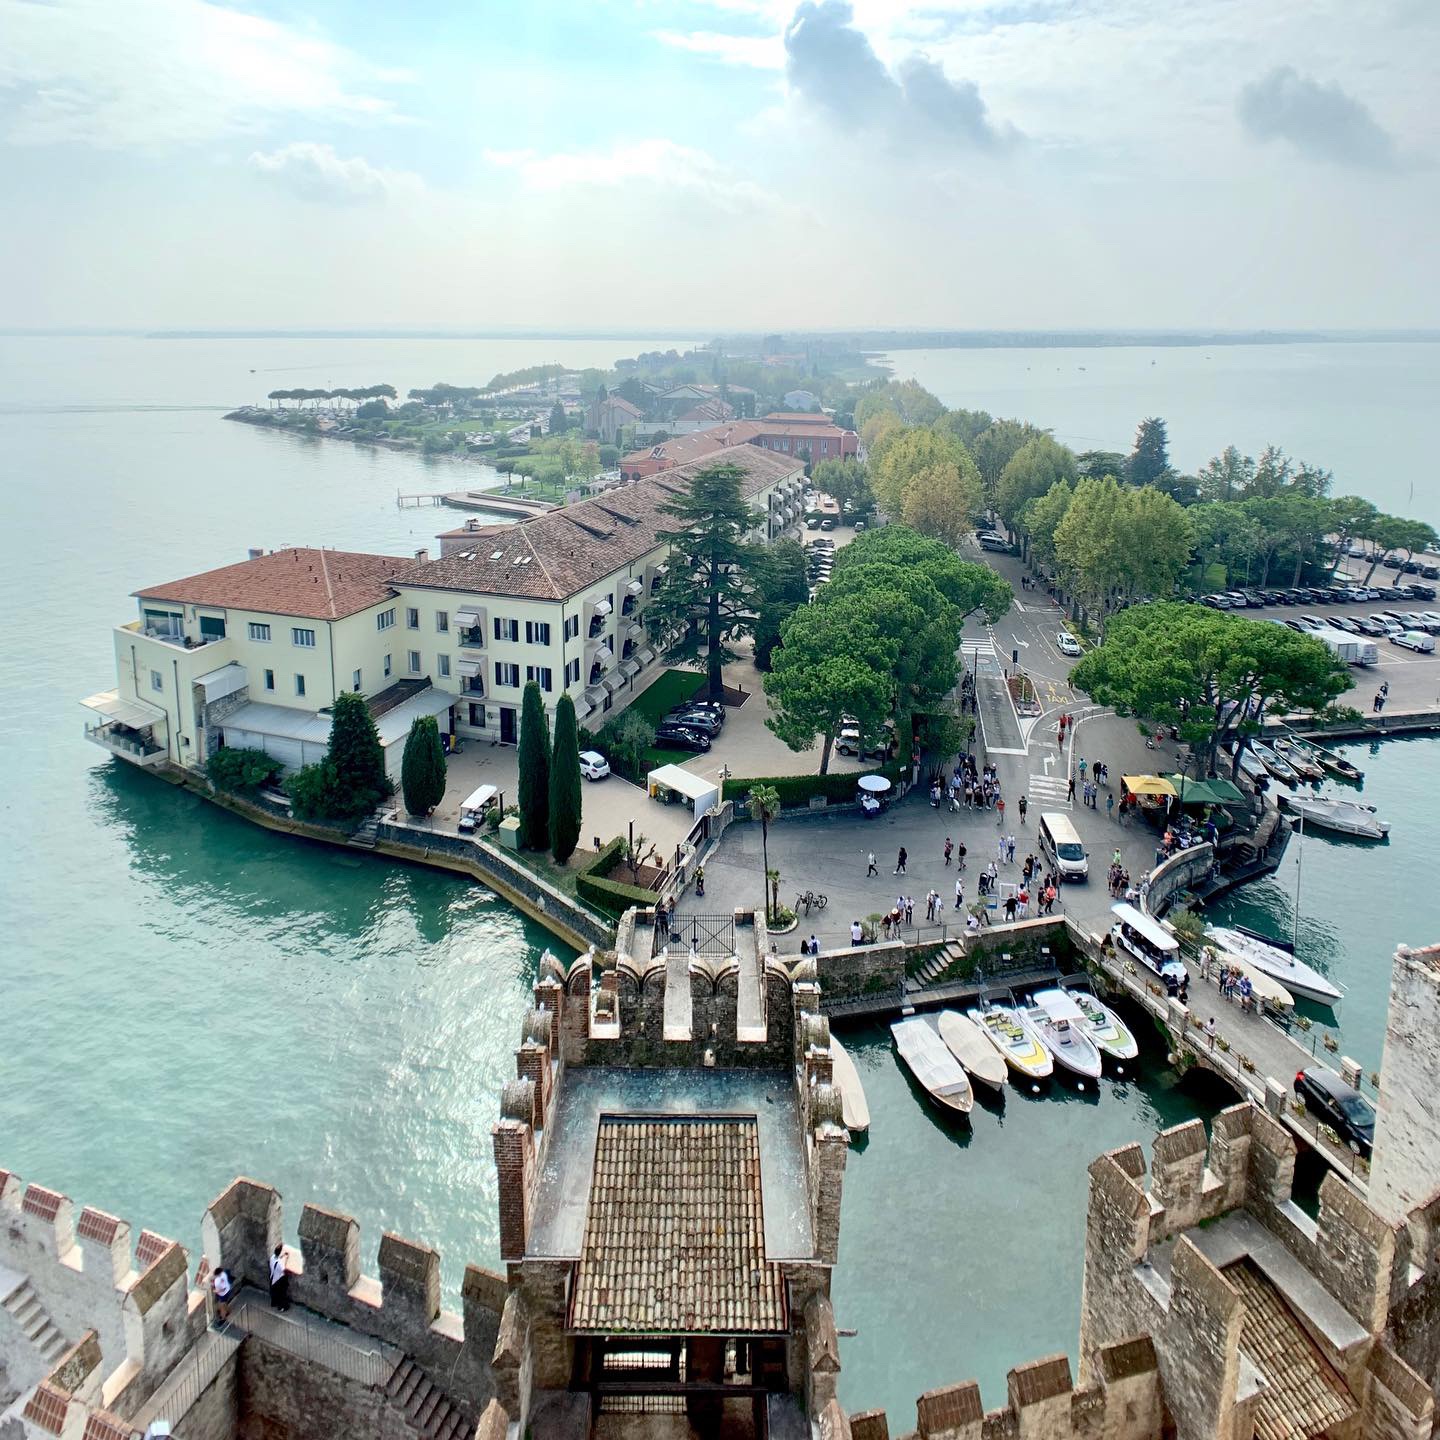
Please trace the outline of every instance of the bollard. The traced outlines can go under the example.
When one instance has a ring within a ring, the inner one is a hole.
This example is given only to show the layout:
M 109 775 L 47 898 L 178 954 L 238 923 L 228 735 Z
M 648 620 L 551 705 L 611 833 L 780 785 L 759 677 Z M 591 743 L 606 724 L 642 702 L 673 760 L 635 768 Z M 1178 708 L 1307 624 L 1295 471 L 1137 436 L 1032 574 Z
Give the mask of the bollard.
M 1347 1056 L 1342 1056 L 1339 1065 L 1340 1073 L 1343 1080 L 1355 1089 L 1360 1090 L 1363 1073 L 1363 1068 L 1358 1062 Z
M 1266 1111 L 1275 1118 L 1279 1119 L 1283 1117 L 1287 1096 L 1287 1090 L 1281 1083 L 1273 1077 L 1266 1076 L 1264 1102 Z

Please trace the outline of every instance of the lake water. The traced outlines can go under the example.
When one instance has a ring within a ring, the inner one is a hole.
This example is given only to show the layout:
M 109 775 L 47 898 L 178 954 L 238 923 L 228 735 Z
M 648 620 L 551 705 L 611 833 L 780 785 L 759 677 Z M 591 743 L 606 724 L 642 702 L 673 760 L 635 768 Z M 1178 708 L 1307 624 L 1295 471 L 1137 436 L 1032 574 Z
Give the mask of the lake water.
M 1368 343 L 1043 349 L 924 349 L 893 351 L 886 357 L 897 379 L 915 378 L 948 405 L 1032 421 L 1075 449 L 1130 450 L 1139 420 L 1154 415 L 1167 420 L 1172 464 L 1190 474 L 1230 444 L 1255 457 L 1267 443 L 1334 472 L 1334 493 L 1363 495 L 1384 510 L 1440 524 L 1440 494 L 1430 477 L 1433 398 L 1440 389 L 1440 343 Z
M 546 935 L 469 882 L 269 835 L 106 757 L 83 740 L 79 698 L 114 683 L 110 625 L 133 614 L 132 589 L 242 557 L 247 546 L 309 543 L 410 552 L 455 518 L 443 510 L 396 510 L 395 492 L 447 488 L 455 466 L 223 423 L 222 410 L 277 385 L 483 383 L 495 372 L 550 360 L 602 364 L 655 342 L 275 342 L 0 339 L 0 453 L 5 457 L 3 589 L 15 629 L 0 658 L 0 800 L 11 837 L 0 898 L 0 1165 L 197 1246 L 202 1208 L 237 1172 L 273 1180 L 286 1196 L 292 1229 L 307 1198 L 357 1214 L 368 1269 L 384 1227 L 437 1245 L 452 1302 L 466 1261 L 495 1263 L 495 1208 L 489 1132 Z M 898 1433 L 922 1389 L 974 1376 L 998 1405 L 1009 1365 L 1076 1344 L 1086 1165 L 1099 1151 L 1224 1104 L 1224 1095 L 1180 1086 L 1155 1066 L 1094 1096 L 1010 1094 L 1002 1111 L 979 1111 L 969 1136 L 938 1123 L 896 1065 L 884 1030 L 845 1035 L 866 1078 L 875 1129 L 847 1171 L 836 1317 L 861 1335 L 843 1342 L 842 1398 L 852 1406 L 886 1405 Z M 1372 1066 L 1379 1050 L 1389 958 L 1396 942 L 1434 939 L 1426 888 L 1428 797 L 1440 783 L 1440 740 L 1413 740 L 1348 751 L 1368 773 L 1365 793 L 1394 823 L 1394 842 L 1379 848 L 1306 840 L 1301 945 L 1350 985 L 1341 1032 L 1344 1049 Z M 1292 875 L 1236 901 L 1252 919 L 1287 928 Z

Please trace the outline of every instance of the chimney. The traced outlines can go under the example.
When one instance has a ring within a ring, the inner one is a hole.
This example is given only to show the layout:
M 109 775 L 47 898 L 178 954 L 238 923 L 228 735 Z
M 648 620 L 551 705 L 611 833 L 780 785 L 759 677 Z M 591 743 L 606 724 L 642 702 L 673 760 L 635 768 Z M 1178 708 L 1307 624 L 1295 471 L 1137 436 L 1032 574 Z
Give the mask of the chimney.
M 263 557 L 264 552 L 263 548 L 249 547 L 247 556 L 248 560 L 253 561 Z
M 428 548 L 419 548 L 414 553 L 414 559 L 420 563 L 426 563 L 429 559 L 429 553 Z

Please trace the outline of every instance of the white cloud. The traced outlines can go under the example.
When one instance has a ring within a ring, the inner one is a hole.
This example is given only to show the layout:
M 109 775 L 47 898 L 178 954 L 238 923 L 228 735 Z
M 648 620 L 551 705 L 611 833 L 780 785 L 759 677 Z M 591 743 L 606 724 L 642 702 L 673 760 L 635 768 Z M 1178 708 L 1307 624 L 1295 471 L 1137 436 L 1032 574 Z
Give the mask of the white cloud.
M 725 210 L 749 209 L 771 204 L 771 198 L 758 185 L 723 166 L 707 153 L 660 138 L 617 144 L 608 150 L 542 154 L 529 150 L 483 152 L 489 164 L 514 171 L 527 188 L 544 191 L 582 185 L 609 187 L 650 183 Z
M 784 68 L 785 54 L 782 36 L 778 33 L 766 36 L 741 36 L 712 31 L 702 31 L 689 33 L 662 30 L 652 32 L 655 39 L 665 46 L 712 58 L 728 64 L 766 70 L 780 70 Z
M 406 79 L 402 72 L 382 70 L 316 32 L 201 0 L 49 0 L 0 0 L 0 130 L 12 143 L 34 145 L 74 142 L 110 149 L 202 144 L 236 133 L 260 133 L 278 118 L 372 121 L 397 118 L 393 102 L 376 91 Z
M 409 172 L 388 171 L 373 166 L 362 157 L 341 157 L 331 145 L 311 142 L 295 142 L 268 153 L 255 152 L 248 158 L 251 168 L 302 199 L 350 204 L 381 203 L 400 192 L 417 193 L 423 188 L 419 177 Z

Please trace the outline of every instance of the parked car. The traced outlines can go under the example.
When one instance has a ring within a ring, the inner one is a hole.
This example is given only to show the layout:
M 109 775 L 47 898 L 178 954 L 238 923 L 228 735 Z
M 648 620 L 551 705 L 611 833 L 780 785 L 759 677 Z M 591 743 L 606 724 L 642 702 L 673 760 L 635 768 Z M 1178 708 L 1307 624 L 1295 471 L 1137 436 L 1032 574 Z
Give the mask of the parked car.
M 1220 593 L 1213 593 L 1203 597 L 1201 603 L 1212 608 L 1223 610 L 1233 608 L 1233 601 L 1228 595 Z
M 1326 624 L 1325 620 L 1320 616 L 1313 614 L 1302 614 L 1299 618 L 1303 626 L 1311 630 L 1325 628 Z
M 686 710 L 667 715 L 664 723 L 681 726 L 695 730 L 713 739 L 722 731 L 723 721 L 710 712 L 698 710 Z
M 1426 580 L 1440 580 L 1440 567 L 1430 564 L 1425 564 L 1420 567 L 1419 574 Z
M 657 726 L 655 733 L 657 746 L 688 750 L 698 754 L 708 751 L 711 745 L 709 737 L 694 728 L 666 721 Z
M 1335 1130 L 1349 1147 L 1364 1158 L 1370 1158 L 1374 1137 L 1375 1111 L 1370 1102 L 1355 1089 L 1323 1067 L 1310 1067 L 1297 1072 L 1294 1082 L 1295 1094 L 1309 1112 L 1316 1115 Z
M 1403 633 L 1403 627 L 1394 619 L 1386 614 L 1374 614 L 1369 617 L 1372 623 L 1378 627 L 1383 635 L 1390 637 Z
M 596 751 L 591 750 L 579 752 L 579 766 L 582 777 L 592 781 L 598 781 L 607 778 L 611 773 L 608 762 L 603 755 Z
M 1433 653 L 1435 649 L 1435 640 L 1433 636 L 1420 630 L 1411 629 L 1390 637 L 1391 642 L 1397 646 L 1419 653 Z
M 1267 590 L 1262 593 L 1267 605 L 1287 605 L 1292 603 L 1286 591 L 1279 590 Z
M 1077 657 L 1083 655 L 1083 648 L 1078 640 L 1069 631 L 1062 631 L 1057 634 L 1056 643 L 1058 649 L 1063 655 Z
M 833 531 L 836 527 L 835 519 L 829 516 L 825 516 L 820 522 L 820 529 L 823 531 Z
M 1299 633 L 1304 634 L 1310 633 L 1312 627 L 1308 626 L 1301 621 L 1296 619 L 1285 618 L 1280 622 Z
M 1408 587 L 1410 594 L 1416 598 L 1428 601 L 1435 601 L 1437 597 L 1437 592 L 1434 586 L 1426 584 L 1412 582 Z
M 1360 634 L 1356 622 L 1348 617 L 1340 616 L 1332 616 L 1327 618 L 1329 626 L 1352 634 Z
M 1350 622 L 1355 626 L 1358 632 L 1366 636 L 1377 637 L 1383 636 L 1385 632 L 1381 627 L 1368 617 L 1357 617 Z

